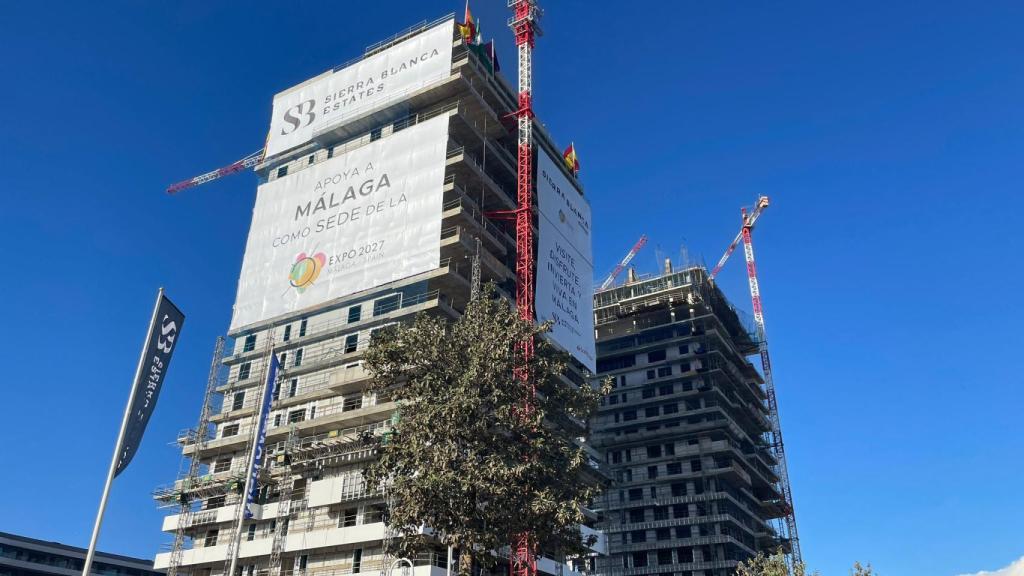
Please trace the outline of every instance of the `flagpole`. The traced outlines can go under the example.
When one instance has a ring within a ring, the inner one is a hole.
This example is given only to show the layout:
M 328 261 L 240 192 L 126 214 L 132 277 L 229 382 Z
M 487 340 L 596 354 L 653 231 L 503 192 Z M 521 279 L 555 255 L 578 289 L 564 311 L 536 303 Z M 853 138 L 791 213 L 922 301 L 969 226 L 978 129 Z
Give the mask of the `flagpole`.
M 232 576 L 236 574 L 241 537 L 246 518 L 246 509 L 248 505 L 248 496 L 251 490 L 254 477 L 254 467 L 257 454 L 257 447 L 262 429 L 265 425 L 262 408 L 257 415 L 256 427 L 253 433 L 246 469 L 247 473 L 240 503 L 241 509 L 241 517 L 236 524 L 232 539 L 233 544 L 230 548 L 232 552 L 228 572 L 223 576 Z M 263 385 L 263 393 L 259 396 L 257 406 L 262 406 L 266 401 L 266 395 L 271 395 L 276 384 L 277 375 L 275 372 L 273 383 Z M 271 343 L 269 353 L 267 357 L 267 378 L 269 379 L 274 368 L 275 358 L 275 348 Z M 273 334 L 273 327 L 268 333 Z M 280 530 L 284 528 L 280 527 L 276 528 Z
M 136 396 L 150 338 L 153 332 L 163 294 L 162 286 L 158 293 L 150 321 L 143 344 L 131 390 L 125 409 L 120 429 L 111 461 L 100 502 L 82 572 L 82 576 L 89 576 L 89 574 L 95 553 L 96 546 L 109 494 L 119 458 L 132 408 Z

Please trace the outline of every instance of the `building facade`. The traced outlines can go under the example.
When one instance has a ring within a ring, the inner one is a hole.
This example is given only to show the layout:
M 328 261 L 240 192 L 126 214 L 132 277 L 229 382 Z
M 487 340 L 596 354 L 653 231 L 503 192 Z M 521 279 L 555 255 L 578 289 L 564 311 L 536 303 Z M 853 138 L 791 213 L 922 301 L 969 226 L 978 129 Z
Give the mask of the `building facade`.
M 773 525 L 785 512 L 767 436 L 771 426 L 760 374 L 746 358 L 758 352 L 756 340 L 717 287 L 708 281 L 706 269 L 696 267 L 674 272 L 667 261 L 662 274 L 638 280 L 632 272 L 626 284 L 595 293 L 594 302 L 599 379 L 611 379 L 615 386 L 600 408 L 591 441 L 610 467 L 617 483 L 605 494 L 604 525 L 609 541 L 609 555 L 598 559 L 598 571 L 605 576 L 724 576 L 733 574 L 738 563 L 762 550 L 772 552 L 790 547 Z
M 0 576 L 81 576 L 87 549 L 0 532 Z M 164 573 L 154 570 L 152 561 L 96 551 L 90 573 L 99 576 L 162 576 Z
M 514 294 L 515 237 L 511 227 L 488 219 L 486 212 L 516 209 L 516 129 L 503 121 L 517 106 L 516 94 L 481 51 L 469 49 L 448 18 L 415 27 L 368 49 L 362 58 L 325 75 L 361 71 L 384 56 L 384 72 L 332 87 L 325 97 L 315 95 L 317 78 L 280 94 L 282 101 L 297 94 L 299 99 L 278 118 L 278 97 L 267 152 L 275 152 L 257 167 L 263 193 L 325 163 L 357 155 L 377 145 L 388 145 L 428 125 L 443 125 L 438 229 L 429 240 L 439 244 L 437 265 L 386 282 L 338 276 L 332 282 L 361 282 L 355 291 L 306 307 L 280 312 L 281 302 L 272 297 L 247 301 L 241 295 L 264 279 L 248 270 L 261 207 L 258 198 L 231 331 L 223 355 L 216 355 L 199 428 L 181 434 L 182 454 L 196 464 L 181 478 L 155 491 L 156 500 L 172 510 L 162 528 L 176 538 L 171 551 L 157 554 L 155 564 L 172 575 L 219 576 L 227 573 L 233 555 L 238 557 L 236 574 L 247 576 L 324 576 L 388 572 L 395 560 L 384 555 L 386 505 L 377 487 L 364 485 L 361 472 L 387 433 L 396 405 L 370 391 L 361 358 L 375 330 L 425 313 L 451 319 L 458 317 L 470 298 L 472 261 L 477 253 L 482 281 L 494 281 L 505 298 Z M 259 471 L 258 492 L 251 519 L 243 518 L 242 492 L 272 354 L 280 363 L 277 388 L 272 395 L 266 432 L 267 462 Z M 356 216 L 344 202 L 374 191 L 358 187 L 347 194 L 342 186 L 334 197 L 325 194 L 294 209 L 296 221 L 327 207 L 321 226 L 340 226 Z M 418 63 L 437 57 L 446 58 L 445 70 L 381 99 L 376 96 L 380 80 L 396 78 Z M 319 262 L 303 253 L 309 267 L 292 268 L 290 289 L 317 289 L 326 282 L 313 283 L 320 271 L 344 261 L 345 253 L 326 253 Z M 445 574 L 449 551 L 440 548 L 412 561 L 417 576 Z M 443 49 L 422 48 L 406 59 L 390 56 L 441 32 Z M 537 153 L 561 158 L 551 139 L 537 124 Z M 276 136 L 290 136 L 307 122 L 312 125 L 306 141 L 275 142 Z M 560 563 L 542 558 L 539 570 L 554 574 L 568 569 Z M 340 105 L 345 112 L 337 120 L 316 124 Z M 401 196 L 414 202 L 419 190 L 411 187 Z M 403 158 L 428 153 L 413 146 Z M 286 235 L 273 237 L 274 247 L 290 240 Z M 233 536 L 241 526 L 242 537 L 236 548 Z M 377 174 L 369 188 L 384 185 Z M 396 187 L 393 173 L 386 184 Z M 387 209 L 386 201 L 372 210 Z

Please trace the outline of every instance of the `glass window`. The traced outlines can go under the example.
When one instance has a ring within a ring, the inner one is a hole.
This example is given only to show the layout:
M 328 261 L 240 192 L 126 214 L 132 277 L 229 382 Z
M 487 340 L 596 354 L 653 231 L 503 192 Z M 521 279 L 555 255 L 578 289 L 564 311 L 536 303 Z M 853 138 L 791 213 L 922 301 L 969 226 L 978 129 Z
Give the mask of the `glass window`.
M 300 321 L 299 337 L 301 337 L 305 336 L 307 332 L 308 321 L 305 317 Z
M 359 573 L 361 569 L 361 564 L 362 548 L 357 548 L 353 550 L 352 561 L 352 573 Z
M 664 366 L 657 369 L 657 373 L 658 377 L 664 377 L 672 375 L 672 366 Z
M 222 437 L 229 437 L 237 435 L 239 432 L 239 424 L 232 424 L 224 427 L 222 431 Z
M 301 366 L 303 354 L 303 349 L 299 348 L 301 349 L 296 350 L 295 355 L 293 367 L 297 367 Z
M 288 397 L 294 397 L 297 393 L 298 378 L 292 378 L 289 384 L 289 390 Z
M 373 315 L 377 316 L 391 312 L 398 309 L 399 307 L 401 296 L 400 294 L 393 294 L 375 301 L 374 300 Z
M 305 409 L 301 409 L 299 410 L 290 411 L 288 415 L 288 419 L 289 423 L 295 423 L 302 422 L 305 418 Z
M 291 330 L 292 326 L 290 325 L 286 325 L 284 331 L 283 340 L 285 341 L 289 341 L 291 336 Z
M 356 351 L 358 346 L 358 334 L 351 334 L 345 337 L 345 344 L 344 353 L 351 353 Z
M 243 352 L 249 352 L 255 349 L 257 334 L 251 334 L 246 336 L 243 348 Z
M 634 508 L 629 510 L 629 521 L 632 523 L 639 523 L 644 521 L 645 517 L 644 508 Z
M 247 362 L 240 365 L 238 375 L 238 380 L 240 381 L 248 379 L 250 377 L 251 369 L 251 363 Z
M 288 166 L 286 165 L 281 167 L 280 167 L 277 172 L 277 177 L 279 178 L 287 175 L 288 171 Z
M 357 518 L 357 514 L 358 510 L 355 508 L 344 509 L 342 516 L 341 527 L 350 527 L 356 525 Z
M 647 458 L 656 458 L 662 456 L 661 445 L 652 445 L 646 447 L 647 453 Z
M 233 395 L 232 406 L 232 410 L 239 410 L 243 408 L 245 396 L 245 391 L 237 392 Z
M 349 308 L 348 313 L 348 323 L 353 323 L 359 321 L 361 317 L 361 305 L 356 305 Z
M 665 350 L 656 350 L 648 353 L 648 363 L 658 362 L 666 359 L 667 355 Z

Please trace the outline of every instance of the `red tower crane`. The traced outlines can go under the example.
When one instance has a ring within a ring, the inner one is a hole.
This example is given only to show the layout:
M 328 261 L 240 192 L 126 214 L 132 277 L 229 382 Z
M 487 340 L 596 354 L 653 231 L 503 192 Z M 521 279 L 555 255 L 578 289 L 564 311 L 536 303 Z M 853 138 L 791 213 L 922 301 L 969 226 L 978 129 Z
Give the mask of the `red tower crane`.
M 535 267 L 533 227 L 534 180 L 533 171 L 533 141 L 532 126 L 534 114 L 532 106 L 532 55 L 535 39 L 541 33 L 538 23 L 541 12 L 535 0 L 507 0 L 513 14 L 508 23 L 514 34 L 518 57 L 518 108 L 515 112 L 518 130 L 517 179 L 517 207 L 515 220 L 517 252 L 516 269 L 517 278 L 516 304 L 521 318 L 531 322 L 535 321 L 534 295 L 535 279 Z M 528 531 L 513 536 L 509 568 L 510 576 L 537 576 L 536 540 Z M 520 343 L 523 363 L 517 376 L 524 386 L 533 386 L 528 377 L 528 363 L 534 352 L 534 342 L 531 337 Z M 528 413 L 533 409 L 528 401 L 523 413 Z
M 771 427 L 771 447 L 778 464 L 779 487 L 782 495 L 786 512 L 785 521 L 786 533 L 792 546 L 791 557 L 792 564 L 800 563 L 802 559 L 787 465 L 769 353 L 762 305 L 752 243 L 752 231 L 756 222 L 765 208 L 770 204 L 767 196 L 761 196 L 749 214 L 746 209 L 742 209 L 742 224 L 739 232 L 713 270 L 709 273 L 709 278 L 713 281 L 741 240 L 743 244 L 752 303 L 752 307 L 756 328 Z
M 603 281 L 598 290 L 603 290 L 611 286 L 615 279 L 636 255 L 645 245 L 648 239 L 646 234 L 642 234 L 640 238 L 623 259 L 613 270 L 605 280 Z

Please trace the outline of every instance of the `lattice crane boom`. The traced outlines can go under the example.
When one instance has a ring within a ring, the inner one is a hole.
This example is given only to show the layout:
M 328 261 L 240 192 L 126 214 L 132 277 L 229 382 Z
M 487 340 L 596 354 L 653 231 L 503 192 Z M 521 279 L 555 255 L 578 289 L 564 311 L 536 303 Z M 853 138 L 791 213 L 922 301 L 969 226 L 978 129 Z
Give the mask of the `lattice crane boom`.
M 640 238 L 623 259 L 613 270 L 605 280 L 603 281 L 598 290 L 603 290 L 611 286 L 615 279 L 636 255 L 645 245 L 647 242 L 648 238 L 646 234 L 642 234 Z
M 261 150 L 245 157 L 229 165 L 171 185 L 165 191 L 169 194 L 175 194 L 189 188 L 195 187 L 228 175 L 234 174 L 255 166 L 263 160 L 265 150 Z
M 713 280 L 724 266 L 738 245 L 742 240 L 742 227 L 716 265 L 709 274 L 709 278 Z M 752 229 L 754 225 L 759 218 L 764 209 L 768 206 L 770 200 L 765 196 L 761 196 L 749 216 L 744 215 L 744 226 L 748 225 Z

